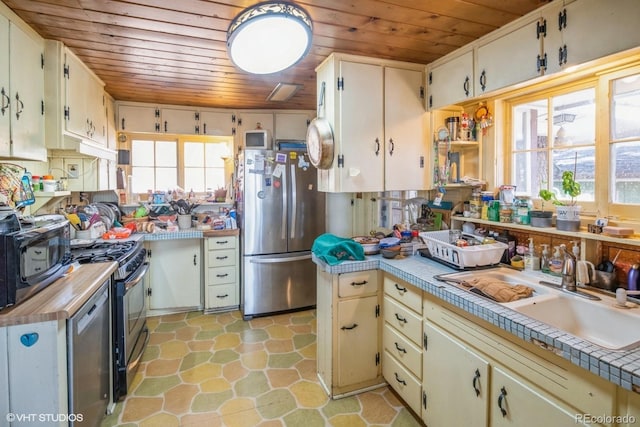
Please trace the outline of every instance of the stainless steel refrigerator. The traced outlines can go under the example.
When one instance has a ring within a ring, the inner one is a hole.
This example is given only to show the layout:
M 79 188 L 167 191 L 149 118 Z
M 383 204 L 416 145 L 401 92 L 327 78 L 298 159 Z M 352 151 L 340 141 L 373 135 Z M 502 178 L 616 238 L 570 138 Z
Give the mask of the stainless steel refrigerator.
M 311 260 L 311 249 L 314 239 L 325 231 L 325 194 L 317 191 L 317 171 L 310 163 L 303 144 L 295 144 L 289 149 L 279 151 L 265 150 L 247 150 L 240 153 L 238 160 L 236 190 L 237 216 L 241 239 L 241 310 L 245 319 L 261 315 L 310 307 L 316 305 L 316 266 Z

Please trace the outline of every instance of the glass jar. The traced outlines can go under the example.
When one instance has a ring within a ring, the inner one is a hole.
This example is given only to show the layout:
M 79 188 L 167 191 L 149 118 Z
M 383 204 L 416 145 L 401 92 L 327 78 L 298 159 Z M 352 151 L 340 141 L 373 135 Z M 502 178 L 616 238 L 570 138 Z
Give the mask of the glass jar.
M 533 209 L 533 205 L 531 200 L 529 196 L 521 196 L 516 199 L 515 203 L 515 207 L 514 222 L 520 224 L 527 225 L 531 224 L 530 223 L 529 211 Z
M 469 216 L 472 218 L 480 218 L 481 216 L 481 204 L 480 193 L 476 192 L 473 192 L 471 198 L 469 202 L 469 212 L 470 212 Z
M 499 215 L 499 222 L 504 223 L 511 223 L 512 219 L 513 211 L 510 205 L 502 205 L 500 206 Z

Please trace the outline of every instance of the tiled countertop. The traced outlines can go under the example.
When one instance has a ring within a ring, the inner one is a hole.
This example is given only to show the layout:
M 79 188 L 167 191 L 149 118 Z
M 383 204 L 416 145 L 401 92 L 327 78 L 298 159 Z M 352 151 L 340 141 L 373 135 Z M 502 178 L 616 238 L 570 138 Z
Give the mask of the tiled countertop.
M 377 255 L 366 257 L 366 261 L 347 261 L 331 267 L 313 255 L 314 262 L 325 271 L 331 274 L 345 273 L 373 269 L 379 269 L 400 278 L 430 294 L 486 321 L 528 342 L 535 339 L 554 347 L 559 355 L 572 363 L 589 371 L 628 390 L 640 390 L 640 349 L 624 351 L 614 351 L 600 347 L 519 313 L 454 286 L 443 283 L 433 278 L 435 275 L 454 272 L 455 270 L 420 256 L 415 256 L 389 260 Z M 552 276 L 545 275 L 545 280 L 553 280 Z
M 198 239 L 210 237 L 217 237 L 237 235 L 239 234 L 239 229 L 219 230 L 202 230 L 192 229 L 183 231 L 174 232 L 142 233 L 145 241 L 158 241 L 165 240 L 188 239 Z

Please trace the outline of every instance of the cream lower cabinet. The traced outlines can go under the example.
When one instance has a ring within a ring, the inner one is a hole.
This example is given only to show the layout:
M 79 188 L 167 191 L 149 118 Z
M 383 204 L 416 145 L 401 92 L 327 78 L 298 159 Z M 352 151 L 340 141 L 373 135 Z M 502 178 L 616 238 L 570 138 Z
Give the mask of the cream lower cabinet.
M 456 426 L 479 427 L 488 425 L 489 380 L 489 363 L 459 342 L 428 322 L 424 322 L 424 336 L 425 348 L 423 362 L 422 420 L 429 426 Z M 455 406 L 465 410 L 442 410 L 452 408 L 451 396 L 456 396 Z
M 238 236 L 225 236 L 223 237 L 214 237 L 206 238 L 204 244 L 205 253 L 204 260 L 205 287 L 204 291 L 205 305 L 205 311 L 209 312 L 231 310 L 238 309 L 239 303 L 239 283 L 238 240 Z
M 420 414 L 421 384 L 423 375 L 422 366 L 423 355 L 422 350 L 422 291 L 407 283 L 391 276 L 385 274 L 383 285 L 384 289 L 383 312 L 384 323 L 383 330 L 383 377 L 416 413 Z
M 380 319 L 379 271 L 373 270 L 332 275 L 318 268 L 317 279 L 317 360 L 318 376 L 329 396 L 335 399 L 384 384 L 381 374 L 380 351 Z
M 531 343 L 510 341 L 508 334 L 489 324 L 485 327 L 469 319 L 468 314 L 455 312 L 446 308 L 437 300 L 425 296 L 424 305 L 425 326 L 424 395 L 423 419 L 430 426 L 466 425 L 489 426 L 554 426 L 591 425 L 584 414 L 615 415 L 616 391 L 615 385 L 574 365 L 552 352 Z M 465 414 L 459 413 L 456 408 L 464 408 Z M 450 400 L 455 396 L 455 403 Z
M 150 268 L 150 279 L 147 291 L 148 301 L 148 307 L 152 315 L 154 310 L 162 310 L 170 312 L 202 309 L 201 262 L 201 239 L 189 239 L 154 241 L 146 242 L 145 246 L 149 252 Z

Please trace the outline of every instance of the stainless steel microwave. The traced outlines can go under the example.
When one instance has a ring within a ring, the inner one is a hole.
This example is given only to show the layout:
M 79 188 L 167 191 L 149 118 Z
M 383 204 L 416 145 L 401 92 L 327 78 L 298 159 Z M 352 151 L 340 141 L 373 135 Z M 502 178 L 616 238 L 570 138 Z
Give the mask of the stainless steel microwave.
M 271 149 L 272 146 L 270 132 L 264 129 L 257 129 L 253 130 L 249 130 L 245 131 L 244 137 L 245 145 L 245 149 Z
M 27 229 L 4 234 L 0 234 L 0 310 L 5 307 L 18 304 L 35 294 L 62 276 L 67 269 L 71 259 L 70 252 L 70 235 L 69 222 L 66 220 L 50 223 L 44 226 Z

